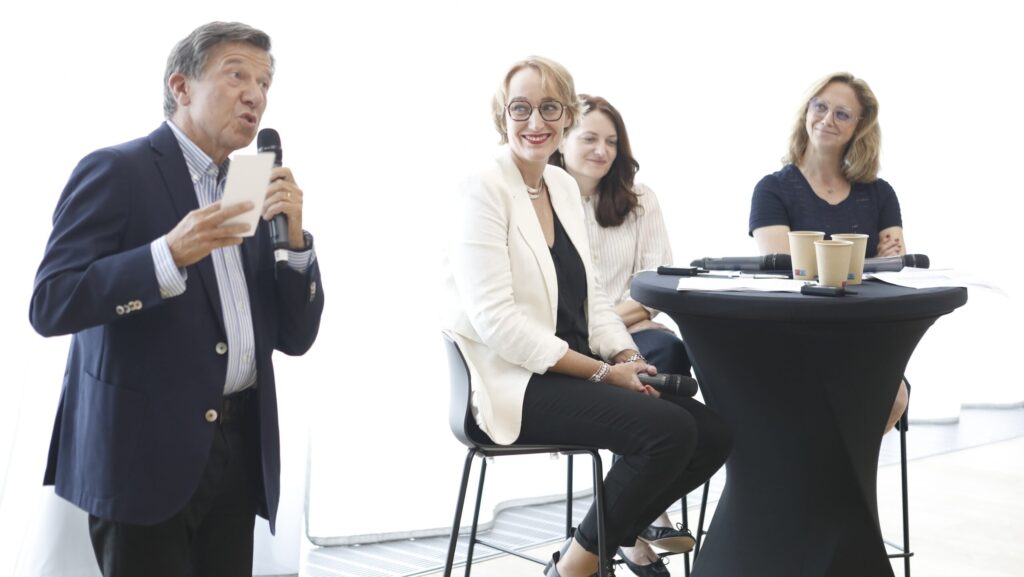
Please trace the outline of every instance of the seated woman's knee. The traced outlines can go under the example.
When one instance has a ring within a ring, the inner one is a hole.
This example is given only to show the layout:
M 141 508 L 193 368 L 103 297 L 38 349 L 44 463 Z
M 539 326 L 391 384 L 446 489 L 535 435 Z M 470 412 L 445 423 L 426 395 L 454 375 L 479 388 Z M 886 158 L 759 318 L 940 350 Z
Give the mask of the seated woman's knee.
M 652 411 L 651 430 L 654 434 L 649 445 L 649 456 L 656 458 L 662 458 L 670 460 L 689 459 L 696 449 L 698 434 L 698 429 L 696 421 L 690 413 L 678 406 L 665 401 L 660 411 Z

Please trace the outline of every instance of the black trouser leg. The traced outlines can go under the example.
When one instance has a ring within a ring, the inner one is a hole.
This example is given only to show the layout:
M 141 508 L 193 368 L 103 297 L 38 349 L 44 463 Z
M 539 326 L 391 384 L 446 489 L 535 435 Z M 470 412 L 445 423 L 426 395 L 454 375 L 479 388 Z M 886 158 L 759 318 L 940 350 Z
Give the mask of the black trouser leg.
M 99 566 L 105 577 L 252 577 L 253 534 L 259 487 L 259 465 L 257 431 L 255 424 L 257 404 L 253 404 L 226 424 L 218 424 L 211 447 L 210 456 L 198 488 L 183 509 L 170 518 L 154 525 L 137 525 L 89 516 L 90 535 Z
M 533 376 L 525 394 L 521 434 L 516 443 L 529 444 L 538 443 L 586 445 L 609 449 L 623 456 L 610 470 L 605 480 L 607 546 L 613 551 L 619 545 L 632 545 L 636 534 L 634 530 L 643 515 L 655 505 L 668 506 L 658 501 L 671 485 L 678 482 L 694 457 L 700 435 L 697 419 L 676 399 L 658 399 L 609 385 L 590 383 L 584 380 L 555 374 Z M 577 541 L 590 552 L 597 553 L 596 514 L 592 507 L 577 530 Z
M 652 522 L 674 502 L 680 499 L 705 483 L 724 463 L 732 448 L 732 435 L 722 419 L 715 413 L 699 402 L 691 398 L 675 396 L 670 400 L 685 408 L 696 421 L 698 433 L 697 446 L 692 457 L 683 470 L 652 502 L 651 506 L 640 514 L 637 525 L 632 528 L 633 533 L 637 534 Z

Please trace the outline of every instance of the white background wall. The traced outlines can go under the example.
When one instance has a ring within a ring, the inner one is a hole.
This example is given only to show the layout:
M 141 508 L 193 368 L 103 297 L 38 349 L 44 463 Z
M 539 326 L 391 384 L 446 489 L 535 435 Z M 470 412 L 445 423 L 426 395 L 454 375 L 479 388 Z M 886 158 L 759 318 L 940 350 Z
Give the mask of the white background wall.
M 927 380 L 915 379 L 915 407 L 952 412 L 965 400 L 1024 400 L 1020 377 L 1002 359 L 1016 352 L 1000 343 L 996 330 L 1020 327 L 1020 266 L 1000 267 L 1017 250 L 1022 138 L 1021 20 L 1007 1 L 911 3 L 731 2 L 713 3 L 504 1 L 387 1 L 352 3 L 187 1 L 161 7 L 133 2 L 9 3 L 0 9 L 0 52 L 5 56 L 0 105 L 7 273 L 0 285 L 4 379 L 0 383 L 0 545 L 0 573 L 55 574 L 61 563 L 37 547 L 84 540 L 84 520 L 70 514 L 39 485 L 62 375 L 68 338 L 41 339 L 28 326 L 27 311 L 34 273 L 45 244 L 56 199 L 76 161 L 95 148 L 141 136 L 161 122 L 162 70 L 170 46 L 198 24 L 215 19 L 245 21 L 272 34 L 278 70 L 264 124 L 281 131 L 288 163 L 306 194 L 306 225 L 316 236 L 327 299 L 320 340 L 306 358 L 278 360 L 283 429 L 285 510 L 278 537 L 259 561 L 267 571 L 293 567 L 301 533 L 308 438 L 312 476 L 310 534 L 323 537 L 373 534 L 445 526 L 449 521 L 462 452 L 447 430 L 447 376 L 438 331 L 440 223 L 456 183 L 495 150 L 488 100 L 510 62 L 534 53 L 555 58 L 575 74 L 578 90 L 608 97 L 625 116 L 643 180 L 659 193 L 679 263 L 700 257 L 756 253 L 746 228 L 751 190 L 760 177 L 780 167 L 793 114 L 806 87 L 825 73 L 846 69 L 868 80 L 881 102 L 882 174 L 900 195 L 909 250 L 930 254 L 933 264 L 975 271 L 1005 287 L 1009 296 L 979 297 L 928 333 L 920 354 L 935 346 Z M 526 492 L 556 492 L 542 472 L 519 478 L 495 472 L 495 500 Z M 556 467 L 541 461 L 533 470 Z

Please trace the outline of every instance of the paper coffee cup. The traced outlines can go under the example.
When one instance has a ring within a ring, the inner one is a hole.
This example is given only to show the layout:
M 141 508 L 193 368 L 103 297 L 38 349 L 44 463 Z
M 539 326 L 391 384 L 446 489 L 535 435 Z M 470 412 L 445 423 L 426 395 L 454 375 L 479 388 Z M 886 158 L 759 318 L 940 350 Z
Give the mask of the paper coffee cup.
M 853 246 L 852 242 L 844 240 L 819 240 L 814 242 L 818 272 L 819 285 L 827 287 L 845 287 L 847 283 Z
M 788 233 L 789 239 L 789 245 L 793 271 L 793 278 L 797 280 L 814 280 L 817 275 L 816 253 L 814 243 L 823 239 L 826 233 L 819 231 L 791 231 Z
M 853 242 L 850 263 L 849 273 L 847 279 L 847 285 L 859 285 L 862 281 L 864 263 L 869 235 L 856 233 L 842 233 L 831 235 L 832 240 L 843 240 Z

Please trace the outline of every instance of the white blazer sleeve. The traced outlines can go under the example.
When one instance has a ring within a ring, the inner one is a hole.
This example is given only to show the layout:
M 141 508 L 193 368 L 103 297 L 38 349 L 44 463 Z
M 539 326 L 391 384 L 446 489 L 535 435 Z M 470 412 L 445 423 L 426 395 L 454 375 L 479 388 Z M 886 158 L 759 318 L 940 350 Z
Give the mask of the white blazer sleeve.
M 624 350 L 637 348 L 619 316 L 614 310 L 597 273 L 596 267 L 590 267 L 593 271 L 591 288 L 588 295 L 588 320 L 590 336 L 589 343 L 592 350 L 602 358 L 610 362 L 614 355 Z
M 546 327 L 535 312 L 524 309 L 527 305 L 517 303 L 517 298 L 528 302 L 532 296 L 542 297 L 543 303 L 548 302 L 544 283 L 534 288 L 540 295 L 517 295 L 510 254 L 510 235 L 518 234 L 512 221 L 511 198 L 502 180 L 485 175 L 472 178 L 464 183 L 461 193 L 461 214 L 455 222 L 456 231 L 449 252 L 454 282 L 462 306 L 473 328 L 486 346 L 508 362 L 535 373 L 544 373 L 568 351 L 568 344 L 554 335 L 552 328 Z

